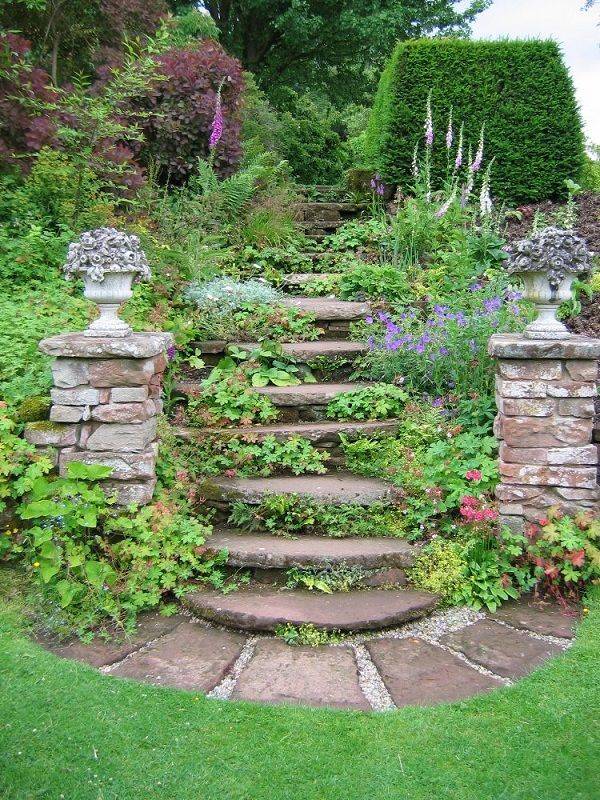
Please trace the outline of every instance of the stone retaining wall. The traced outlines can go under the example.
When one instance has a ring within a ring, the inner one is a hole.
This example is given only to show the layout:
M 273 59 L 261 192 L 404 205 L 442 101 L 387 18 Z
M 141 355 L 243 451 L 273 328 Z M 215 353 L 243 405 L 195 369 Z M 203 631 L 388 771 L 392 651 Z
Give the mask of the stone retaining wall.
M 173 340 L 169 333 L 138 333 L 120 338 L 97 338 L 78 333 L 70 333 L 43 340 L 40 344 L 41 351 L 55 358 L 52 368 L 54 387 L 51 392 L 52 404 L 49 423 L 33 423 L 27 426 L 25 436 L 30 443 L 56 453 L 56 465 L 60 474 L 65 474 L 68 464 L 73 461 L 110 466 L 114 469 L 111 478 L 104 483 L 106 489 L 116 492 L 117 500 L 122 505 L 134 502 L 143 505 L 151 500 L 155 484 L 155 467 L 158 447 L 156 439 L 157 415 L 162 412 L 161 379 L 167 363 L 166 352 Z
M 574 336 L 560 340 L 536 340 L 509 334 L 491 336 L 489 352 L 497 361 L 496 396 L 498 411 L 494 430 L 500 442 L 500 468 L 501 482 L 496 490 L 502 521 L 521 531 L 527 521 L 536 521 L 545 516 L 549 508 L 557 507 L 566 513 L 573 514 L 585 509 L 598 510 L 600 491 L 598 484 L 598 445 L 593 443 L 594 407 L 597 394 L 597 360 L 600 355 L 600 340 Z

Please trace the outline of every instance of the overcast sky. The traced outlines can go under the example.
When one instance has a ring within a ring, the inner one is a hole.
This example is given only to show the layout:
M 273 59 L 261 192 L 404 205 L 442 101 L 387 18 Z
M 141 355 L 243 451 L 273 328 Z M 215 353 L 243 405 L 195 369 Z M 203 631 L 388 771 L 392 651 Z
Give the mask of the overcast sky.
M 505 36 L 516 38 L 553 38 L 561 44 L 566 61 L 574 81 L 587 136 L 593 143 L 600 144 L 600 29 L 598 25 L 600 18 L 600 0 L 592 10 L 582 11 L 585 0 L 494 0 L 491 7 L 479 15 L 473 27 L 473 38 L 494 38 Z

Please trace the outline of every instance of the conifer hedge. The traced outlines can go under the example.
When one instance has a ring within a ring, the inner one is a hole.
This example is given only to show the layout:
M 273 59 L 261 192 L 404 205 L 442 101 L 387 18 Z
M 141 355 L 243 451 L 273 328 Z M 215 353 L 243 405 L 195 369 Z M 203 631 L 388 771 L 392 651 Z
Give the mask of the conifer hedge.
M 564 179 L 578 177 L 584 158 L 584 139 L 572 82 L 558 46 L 554 41 L 530 40 L 475 41 L 456 39 L 421 39 L 399 43 L 382 74 L 367 133 L 366 152 L 370 166 L 381 173 L 387 181 L 404 186 L 410 185 L 413 149 L 418 141 L 422 148 L 427 94 L 432 91 L 435 136 L 434 175 L 446 170 L 446 154 L 443 142 L 451 106 L 456 130 L 464 121 L 466 142 L 476 149 L 481 126 L 485 122 L 485 160 L 495 157 L 492 175 L 492 189 L 495 196 L 509 201 L 533 202 L 565 195 Z

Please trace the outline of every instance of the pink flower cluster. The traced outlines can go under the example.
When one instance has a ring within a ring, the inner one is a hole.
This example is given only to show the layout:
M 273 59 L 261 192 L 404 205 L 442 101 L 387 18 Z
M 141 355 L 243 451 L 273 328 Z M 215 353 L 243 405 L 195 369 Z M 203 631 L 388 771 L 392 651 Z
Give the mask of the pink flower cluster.
M 493 521 L 497 520 L 499 515 L 497 510 L 493 508 L 485 507 L 483 503 L 478 498 L 471 496 L 466 496 L 461 499 L 460 514 L 469 522 L 474 522 Z
M 466 472 L 465 476 L 467 480 L 472 481 L 480 481 L 482 477 L 482 471 L 475 469 L 473 469 Z

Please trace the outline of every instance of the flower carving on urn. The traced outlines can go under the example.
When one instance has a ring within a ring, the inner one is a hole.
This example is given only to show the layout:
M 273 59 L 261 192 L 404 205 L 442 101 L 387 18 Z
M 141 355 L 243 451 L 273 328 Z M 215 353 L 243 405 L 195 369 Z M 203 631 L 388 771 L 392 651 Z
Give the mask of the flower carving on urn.
M 509 272 L 519 276 L 524 284 L 526 298 L 534 302 L 538 311 L 538 316 L 524 331 L 525 337 L 537 339 L 561 339 L 570 336 L 569 331 L 556 315 L 559 305 L 563 302 L 572 298 L 572 284 L 577 275 L 587 275 L 592 269 L 591 254 L 584 239 L 572 231 L 553 227 L 548 227 L 534 234 L 530 239 L 519 240 L 507 248 L 509 258 L 507 263 Z
M 70 245 L 64 271 L 67 280 L 81 274 L 84 284 L 84 296 L 97 304 L 101 315 L 84 331 L 87 336 L 101 337 L 112 336 L 123 337 L 132 333 L 131 329 L 118 315 L 119 307 L 132 296 L 131 288 L 133 280 L 149 279 L 151 275 L 150 268 L 137 236 L 119 231 L 114 228 L 104 227 L 82 233 L 78 241 Z

